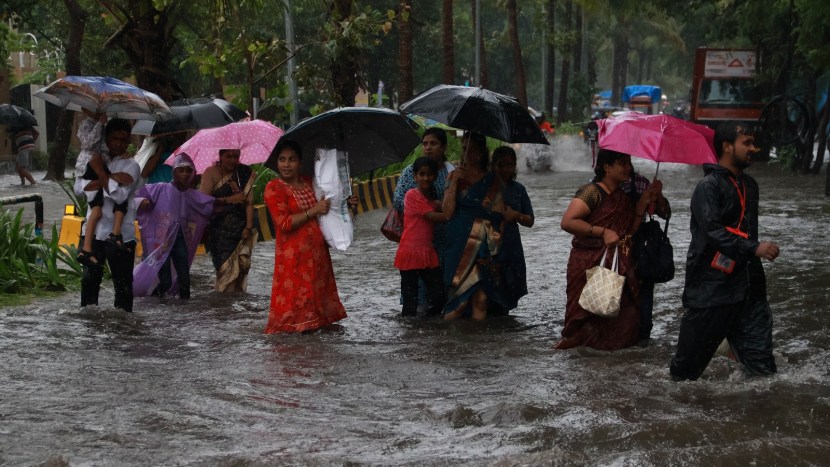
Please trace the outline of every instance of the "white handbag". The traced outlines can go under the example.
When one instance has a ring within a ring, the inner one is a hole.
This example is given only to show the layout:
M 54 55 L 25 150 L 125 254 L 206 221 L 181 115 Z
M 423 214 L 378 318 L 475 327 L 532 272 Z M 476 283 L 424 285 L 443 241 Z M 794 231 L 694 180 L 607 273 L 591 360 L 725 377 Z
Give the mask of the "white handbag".
M 605 268 L 605 263 L 607 252 L 606 248 L 599 265 L 586 270 L 587 281 L 578 301 L 580 306 L 591 313 L 605 317 L 616 317 L 619 312 L 622 289 L 626 278 L 618 273 L 618 251 L 616 247 L 615 250 L 611 269 Z

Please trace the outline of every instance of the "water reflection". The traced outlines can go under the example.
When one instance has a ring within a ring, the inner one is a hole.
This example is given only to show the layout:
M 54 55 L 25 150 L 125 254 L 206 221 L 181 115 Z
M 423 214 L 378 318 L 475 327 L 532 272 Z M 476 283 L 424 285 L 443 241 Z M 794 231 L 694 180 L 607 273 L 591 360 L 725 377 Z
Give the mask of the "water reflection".
M 358 218 L 355 244 L 347 252 L 332 254 L 339 290 L 350 317 L 336 328 L 305 335 L 263 335 L 270 295 L 274 243 L 257 244 L 248 294 L 231 297 L 211 293 L 212 267 L 207 257 L 197 257 L 193 271 L 193 300 L 140 298 L 132 315 L 103 306 L 77 310 L 75 294 L 0 312 L 0 463 L 14 465 L 63 460 L 73 464 L 404 464 L 613 464 L 660 465 L 825 463 L 830 447 L 830 339 L 825 332 L 830 294 L 825 284 L 830 268 L 823 259 L 828 239 L 821 177 L 798 177 L 769 166 L 750 169 L 762 188 L 762 235 L 783 245 L 780 260 L 766 265 L 779 373 L 776 377 L 746 380 L 732 360 L 716 356 L 700 381 L 678 384 L 669 381 L 667 368 L 677 334 L 688 232 L 688 199 L 701 171 L 696 168 L 661 166 L 660 172 L 675 212 L 669 228 L 679 272 L 671 283 L 656 286 L 654 345 L 611 353 L 582 349 L 554 352 L 564 313 L 565 272 L 571 237 L 559 229 L 559 217 L 578 186 L 590 177 L 588 172 L 520 173 L 537 213 L 537 225 L 522 232 L 528 259 L 529 294 L 511 316 L 481 323 L 399 319 L 399 277 L 392 264 L 396 245 L 378 235 L 384 212 L 377 211 Z M 556 163 L 584 168 L 584 155 L 563 152 Z M 101 304 L 112 303 L 111 290 L 103 289 Z M 634 160 L 645 175 L 656 167 Z

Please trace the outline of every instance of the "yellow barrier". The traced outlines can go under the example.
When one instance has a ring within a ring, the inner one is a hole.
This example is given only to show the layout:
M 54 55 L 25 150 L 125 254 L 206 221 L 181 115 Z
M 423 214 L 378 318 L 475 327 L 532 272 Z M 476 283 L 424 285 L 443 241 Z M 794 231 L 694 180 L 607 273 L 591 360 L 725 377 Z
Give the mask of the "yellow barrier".
M 386 208 L 391 206 L 397 181 L 399 177 L 395 175 L 352 184 L 352 192 L 359 197 L 358 213 L 364 213 L 375 209 Z M 69 245 L 79 246 L 83 217 L 78 216 L 73 205 L 66 205 L 65 214 L 62 219 L 59 238 L 59 245 L 65 247 Z M 271 217 L 266 205 L 254 205 L 254 225 L 259 233 L 258 241 L 272 241 L 275 237 Z M 140 238 L 140 232 L 136 222 L 136 237 L 137 243 L 136 254 L 139 258 L 142 254 L 142 250 Z M 197 250 L 197 254 L 205 254 L 205 247 L 200 244 Z
M 396 175 L 385 177 L 377 178 L 370 181 L 366 181 L 353 184 L 352 192 L 359 197 L 358 213 L 362 213 L 381 208 L 386 208 L 392 205 L 393 198 L 397 181 L 399 177 Z

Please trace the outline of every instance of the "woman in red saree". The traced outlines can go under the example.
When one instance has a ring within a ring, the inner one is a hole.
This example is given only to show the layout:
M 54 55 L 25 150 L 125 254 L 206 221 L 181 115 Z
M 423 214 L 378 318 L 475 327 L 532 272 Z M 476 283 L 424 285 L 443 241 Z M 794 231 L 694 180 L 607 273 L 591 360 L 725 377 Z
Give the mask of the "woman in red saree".
M 619 186 L 631 177 L 632 167 L 629 155 L 608 150 L 600 149 L 597 158 L 594 181 L 581 187 L 563 215 L 561 223 L 562 229 L 574 235 L 567 271 L 567 300 L 564 325 L 561 338 L 554 348 L 565 349 L 580 346 L 585 346 L 603 350 L 614 350 L 636 345 L 639 339 L 639 315 L 635 299 L 639 291 L 630 254 L 631 236 L 637 229 L 647 207 L 654 197 L 654 190 L 646 190 L 635 206 Z M 599 264 L 606 247 L 611 255 L 616 247 L 619 251 L 619 273 L 626 277 L 621 300 L 619 315 L 613 318 L 601 317 L 588 312 L 577 303 L 586 283 L 586 270 Z
M 280 139 L 275 150 L 278 155 L 277 167 L 280 177 L 274 179 L 265 187 L 264 200 L 270 212 L 275 228 L 276 246 L 270 310 L 266 333 L 309 331 L 323 327 L 346 317 L 346 312 L 339 298 L 329 252 L 318 223 L 317 218 L 329 211 L 329 201 L 325 199 L 317 200 L 310 178 L 299 175 L 301 147 L 291 140 Z

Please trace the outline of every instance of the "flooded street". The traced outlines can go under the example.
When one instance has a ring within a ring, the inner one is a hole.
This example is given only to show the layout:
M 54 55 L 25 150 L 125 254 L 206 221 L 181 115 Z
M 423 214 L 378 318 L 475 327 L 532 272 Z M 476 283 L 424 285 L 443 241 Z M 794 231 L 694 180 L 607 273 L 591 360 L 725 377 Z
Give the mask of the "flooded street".
M 396 246 L 378 232 L 386 210 L 377 210 L 356 218 L 355 241 L 347 252 L 332 254 L 338 287 L 349 317 L 334 328 L 308 335 L 265 335 L 274 257 L 273 241 L 256 245 L 247 295 L 229 297 L 210 293 L 213 272 L 209 257 L 199 256 L 193 264 L 192 300 L 137 298 L 133 315 L 112 309 L 112 284 L 105 281 L 99 308 L 78 309 L 79 294 L 71 294 L 21 307 L 0 309 L 0 465 L 29 465 L 65 461 L 72 465 L 249 465 L 409 464 L 428 465 L 734 465 L 826 464 L 830 446 L 830 301 L 827 228 L 830 205 L 823 195 L 824 176 L 798 176 L 776 165 L 761 164 L 749 170 L 761 186 L 761 238 L 780 243 L 781 257 L 765 265 L 775 323 L 774 338 L 779 373 L 775 377 L 746 380 L 735 362 L 717 355 L 699 382 L 673 383 L 667 373 L 680 322 L 685 255 L 689 240 L 689 197 L 702 172 L 700 168 L 662 164 L 659 173 L 674 211 L 669 230 L 678 271 L 673 282 L 657 285 L 652 346 L 609 353 L 587 349 L 553 350 L 564 319 L 566 265 L 572 237 L 559 228 L 560 217 L 578 187 L 590 178 L 590 158 L 558 145 L 551 172 L 518 174 L 532 200 L 537 220 L 533 229 L 522 229 L 530 291 L 510 317 L 479 323 L 400 319 L 399 274 L 392 266 Z M 26 191 L 51 193 L 46 209 L 47 225 L 63 210 L 63 193 L 50 181 Z M 14 176 L 1 176 L 0 196 L 19 194 Z M 651 178 L 656 165 L 634 159 L 634 165 Z

